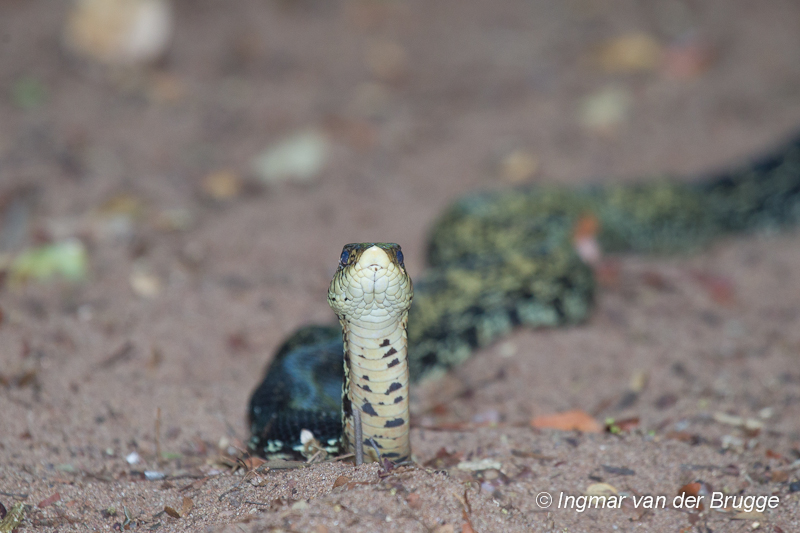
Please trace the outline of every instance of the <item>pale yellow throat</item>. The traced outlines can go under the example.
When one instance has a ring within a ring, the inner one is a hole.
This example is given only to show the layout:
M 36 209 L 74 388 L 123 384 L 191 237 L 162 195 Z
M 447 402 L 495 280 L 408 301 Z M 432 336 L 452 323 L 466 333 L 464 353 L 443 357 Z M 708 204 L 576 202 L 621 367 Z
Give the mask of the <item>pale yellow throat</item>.
M 343 443 L 345 450 L 353 452 L 356 445 L 353 411 L 359 408 L 361 415 L 364 453 L 367 460 L 377 461 L 379 456 L 397 463 L 410 459 L 408 396 L 409 376 L 407 353 L 407 318 L 413 291 L 411 282 L 395 255 L 375 244 L 363 250 L 355 249 L 349 263 L 340 267 L 331 284 L 329 291 L 329 302 L 339 318 L 343 331 L 345 358 L 345 379 L 343 397 L 344 436 Z

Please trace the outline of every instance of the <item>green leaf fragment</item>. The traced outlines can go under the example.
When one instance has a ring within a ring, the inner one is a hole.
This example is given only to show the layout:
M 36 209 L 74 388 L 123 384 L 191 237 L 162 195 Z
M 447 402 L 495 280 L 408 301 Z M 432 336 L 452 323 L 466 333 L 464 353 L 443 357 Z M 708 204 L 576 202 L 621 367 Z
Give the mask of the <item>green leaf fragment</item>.
M 64 241 L 28 249 L 20 253 L 12 262 L 9 268 L 9 275 L 11 284 L 21 284 L 29 280 L 38 281 L 46 281 L 58 276 L 73 282 L 81 281 L 86 277 L 88 260 L 86 250 L 82 242 L 76 239 L 69 239 Z

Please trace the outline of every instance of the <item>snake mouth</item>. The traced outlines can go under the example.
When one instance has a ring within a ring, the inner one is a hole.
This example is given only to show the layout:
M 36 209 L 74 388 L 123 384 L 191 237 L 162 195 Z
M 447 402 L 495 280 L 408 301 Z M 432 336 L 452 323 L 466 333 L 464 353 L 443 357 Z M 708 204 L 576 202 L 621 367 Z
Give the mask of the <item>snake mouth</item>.
M 362 269 L 367 269 L 371 270 L 377 274 L 380 270 L 387 269 L 392 264 L 392 260 L 387 252 L 377 246 L 372 246 L 363 252 L 358 261 L 358 266 Z
M 410 282 L 400 261 L 399 246 L 392 244 L 376 243 L 346 245 L 340 261 L 340 265 L 329 290 L 329 302 L 334 310 L 340 317 L 349 316 L 353 319 L 363 319 L 371 322 L 382 321 L 395 317 L 407 310 L 410 299 Z
M 382 295 L 388 287 L 390 281 L 392 270 L 394 270 L 392 260 L 386 251 L 376 246 L 373 246 L 363 252 L 356 265 L 361 288 L 363 292 L 365 300 L 370 303 L 376 299 L 383 301 Z

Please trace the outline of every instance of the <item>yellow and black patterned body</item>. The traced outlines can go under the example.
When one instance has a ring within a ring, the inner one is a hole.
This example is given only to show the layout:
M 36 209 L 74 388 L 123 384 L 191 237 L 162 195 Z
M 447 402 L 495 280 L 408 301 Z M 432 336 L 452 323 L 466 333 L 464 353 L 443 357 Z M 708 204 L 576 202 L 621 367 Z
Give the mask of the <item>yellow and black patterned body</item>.
M 597 238 L 604 252 L 631 251 L 654 252 L 689 251 L 701 247 L 717 236 L 738 232 L 775 230 L 800 223 L 800 136 L 762 158 L 719 174 L 693 181 L 660 177 L 639 184 L 600 186 L 578 190 L 541 186 L 474 194 L 457 201 L 432 228 L 429 246 L 429 268 L 420 276 L 415 276 L 414 303 L 408 314 L 408 357 L 411 382 L 448 369 L 466 359 L 476 347 L 486 345 L 519 325 L 538 327 L 577 324 L 589 315 L 595 290 L 591 268 L 578 257 L 573 240 L 576 224 L 586 217 L 596 220 L 599 230 Z M 264 429 L 270 420 L 293 414 L 276 406 L 280 404 L 262 382 L 260 399 L 270 397 L 270 402 L 251 402 L 252 446 L 262 454 L 267 450 Z M 315 363 L 312 368 L 327 368 L 341 361 L 343 353 L 340 347 L 337 356 L 320 341 L 316 353 L 310 345 L 299 345 L 270 368 L 266 377 L 279 381 L 287 366 L 293 368 L 313 355 L 315 362 L 330 358 L 325 364 Z M 379 358 L 374 364 L 383 370 L 391 359 L 381 354 L 383 338 L 370 337 L 362 323 L 354 328 L 340 311 L 349 352 L 357 348 Z M 322 391 L 322 381 L 312 381 L 293 391 L 303 396 L 309 388 Z M 385 337 L 393 348 L 401 330 L 397 328 Z M 373 404 L 376 396 L 359 396 L 359 402 Z M 356 256 L 365 252 L 362 245 L 352 245 Z M 257 417 L 252 410 L 255 404 L 262 408 Z M 380 249 L 391 252 L 391 245 L 377 245 Z M 351 376 L 350 391 L 358 389 Z M 394 315 L 405 321 L 405 314 Z
M 365 459 L 378 460 L 377 451 L 384 458 L 398 463 L 410 459 L 409 428 L 409 373 L 407 353 L 407 328 L 408 312 L 413 295 L 412 282 L 406 273 L 401 248 L 397 244 L 375 243 L 347 244 L 343 249 L 339 266 L 328 291 L 328 302 L 338 317 L 343 332 L 344 350 L 344 381 L 342 399 L 343 427 L 343 449 L 352 453 L 356 445 L 353 411 L 359 409 L 361 414 Z

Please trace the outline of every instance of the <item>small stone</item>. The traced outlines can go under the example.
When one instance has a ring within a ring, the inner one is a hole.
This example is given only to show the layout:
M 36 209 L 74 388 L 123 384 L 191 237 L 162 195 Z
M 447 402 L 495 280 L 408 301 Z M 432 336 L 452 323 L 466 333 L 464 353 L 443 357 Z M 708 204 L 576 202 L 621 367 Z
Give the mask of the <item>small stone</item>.
M 309 508 L 309 504 L 305 501 L 301 500 L 296 502 L 291 506 L 291 510 L 300 511 Z
M 493 469 L 499 470 L 502 468 L 502 464 L 494 459 L 487 458 L 473 461 L 462 461 L 457 466 L 458 470 L 475 471 L 479 471 Z
M 228 169 L 211 173 L 204 178 L 201 183 L 201 189 L 204 195 L 216 201 L 225 201 L 236 197 L 241 193 L 243 186 L 243 182 L 240 176 L 233 171 Z
M 518 348 L 514 343 L 510 341 L 506 341 L 498 346 L 498 350 L 499 354 L 503 357 L 513 357 L 518 352 Z
M 281 141 L 265 150 L 253 160 L 252 167 L 258 178 L 263 182 L 269 184 L 276 184 L 284 182 L 292 182 L 309 183 L 319 176 L 327 160 L 330 149 L 327 136 L 317 129 L 297 133 Z
M 639 393 L 643 391 L 647 385 L 649 380 L 649 376 L 647 372 L 643 370 L 639 369 L 634 372 L 631 378 L 629 386 L 630 390 L 634 392 Z
M 142 66 L 152 63 L 164 55 L 171 41 L 174 24 L 171 5 L 168 0 L 76 0 L 67 17 L 63 38 L 66 48 L 74 54 L 110 65 L 133 66 Z
M 632 99 L 628 91 L 615 87 L 606 87 L 584 98 L 581 104 L 579 115 L 580 122 L 585 129 L 601 134 L 613 134 L 618 126 L 626 120 L 632 105 Z
M 533 154 L 524 150 L 519 149 L 511 152 L 503 159 L 501 166 L 501 173 L 503 180 L 512 183 L 520 183 L 528 180 L 535 175 L 539 167 L 539 159 Z
M 131 273 L 129 280 L 130 285 L 134 293 L 138 296 L 145 298 L 153 298 L 159 295 L 162 289 L 161 280 L 153 274 L 138 269 Z
M 771 407 L 765 407 L 758 412 L 758 416 L 763 419 L 766 420 L 772 418 L 774 415 L 774 409 Z

